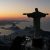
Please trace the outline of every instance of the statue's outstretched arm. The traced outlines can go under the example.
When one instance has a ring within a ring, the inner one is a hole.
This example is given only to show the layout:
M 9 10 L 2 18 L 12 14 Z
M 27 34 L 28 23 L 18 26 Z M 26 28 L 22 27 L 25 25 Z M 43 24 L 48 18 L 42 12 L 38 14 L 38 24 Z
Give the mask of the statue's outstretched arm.
M 23 15 L 27 15 L 32 13 L 23 13 Z

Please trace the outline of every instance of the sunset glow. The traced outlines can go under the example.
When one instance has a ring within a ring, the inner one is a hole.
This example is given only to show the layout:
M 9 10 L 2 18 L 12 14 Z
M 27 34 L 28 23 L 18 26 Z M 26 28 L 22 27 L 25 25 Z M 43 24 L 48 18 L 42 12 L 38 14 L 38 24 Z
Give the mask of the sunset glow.
M 25 13 L 34 12 L 34 8 L 36 8 L 36 7 L 40 9 L 38 10 L 46 13 L 49 13 L 50 15 L 50 0 L 0 0 L 0 20 L 6 20 L 11 19 L 9 20 L 14 19 L 14 20 L 19 19 L 26 19 L 27 17 L 22 14 Z M 42 3 L 43 3 L 43 4 L 42 5 Z

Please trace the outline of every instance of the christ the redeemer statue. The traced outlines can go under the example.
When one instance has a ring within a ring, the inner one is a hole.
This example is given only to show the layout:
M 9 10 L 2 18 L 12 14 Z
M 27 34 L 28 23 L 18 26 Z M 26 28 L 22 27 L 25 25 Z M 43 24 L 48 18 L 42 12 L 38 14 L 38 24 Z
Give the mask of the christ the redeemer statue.
M 31 17 L 35 20 L 33 21 L 34 23 L 35 33 L 38 33 L 36 34 L 40 33 L 40 18 L 44 17 L 49 14 L 43 13 L 38 11 L 38 8 L 35 8 L 35 12 L 29 13 L 25 13 L 22 15 L 28 15 L 26 16 Z

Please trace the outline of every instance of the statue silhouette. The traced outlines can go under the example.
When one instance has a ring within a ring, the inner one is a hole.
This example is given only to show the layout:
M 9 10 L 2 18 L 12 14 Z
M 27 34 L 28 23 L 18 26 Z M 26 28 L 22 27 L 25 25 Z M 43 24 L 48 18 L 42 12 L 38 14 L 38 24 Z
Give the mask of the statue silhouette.
M 34 23 L 35 34 L 36 32 L 37 34 L 40 33 L 40 18 L 44 17 L 49 14 L 43 13 L 38 11 L 38 8 L 35 8 L 35 12 L 29 13 L 25 13 L 22 15 L 28 15 L 26 16 L 31 17 L 35 20 L 33 21 Z

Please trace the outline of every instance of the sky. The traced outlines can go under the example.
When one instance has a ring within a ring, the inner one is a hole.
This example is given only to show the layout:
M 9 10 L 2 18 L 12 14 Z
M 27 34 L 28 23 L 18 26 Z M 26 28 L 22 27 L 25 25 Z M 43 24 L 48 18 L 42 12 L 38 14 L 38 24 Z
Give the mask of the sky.
M 36 8 L 40 9 L 38 10 L 45 13 L 49 13 L 50 15 L 50 0 L 0 0 L 0 20 L 9 20 L 14 19 L 12 20 L 21 19 L 27 19 L 28 17 L 23 15 L 23 13 L 30 13 L 34 12 L 35 7 Z

